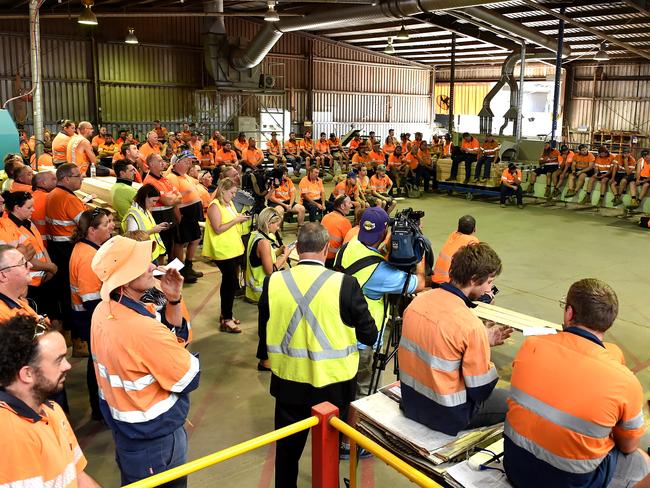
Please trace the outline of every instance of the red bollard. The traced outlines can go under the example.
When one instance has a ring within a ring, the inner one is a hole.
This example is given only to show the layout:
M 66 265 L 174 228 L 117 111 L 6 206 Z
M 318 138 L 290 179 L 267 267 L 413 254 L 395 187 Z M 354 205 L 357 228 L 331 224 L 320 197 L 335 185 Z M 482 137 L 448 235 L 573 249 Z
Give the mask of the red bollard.
M 312 488 L 338 488 L 339 478 L 339 432 L 329 425 L 329 418 L 339 415 L 339 411 L 337 407 L 328 402 L 325 402 L 312 407 L 312 415 L 319 418 L 320 423 L 312 428 Z

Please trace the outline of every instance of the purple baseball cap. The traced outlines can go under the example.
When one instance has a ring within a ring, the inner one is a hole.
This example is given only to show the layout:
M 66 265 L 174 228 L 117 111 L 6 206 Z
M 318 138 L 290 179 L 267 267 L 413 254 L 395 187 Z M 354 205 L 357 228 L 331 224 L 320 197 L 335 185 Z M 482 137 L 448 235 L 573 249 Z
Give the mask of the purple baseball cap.
M 358 237 L 359 241 L 367 245 L 372 245 L 379 241 L 387 227 L 390 218 L 384 209 L 377 207 L 372 207 L 365 210 L 360 221 L 360 228 Z

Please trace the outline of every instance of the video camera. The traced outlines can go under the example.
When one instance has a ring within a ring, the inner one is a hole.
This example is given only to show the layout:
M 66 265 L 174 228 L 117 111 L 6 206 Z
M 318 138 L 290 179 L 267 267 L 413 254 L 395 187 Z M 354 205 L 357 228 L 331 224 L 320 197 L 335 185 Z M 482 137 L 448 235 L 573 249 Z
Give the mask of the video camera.
M 396 214 L 394 218 L 390 219 L 389 224 L 391 231 L 391 241 L 388 262 L 394 266 L 405 271 L 412 271 L 425 255 L 430 262 L 433 259 L 431 247 L 429 243 L 422 233 L 420 226 L 420 221 L 425 215 L 423 211 L 416 211 L 411 208 L 406 208 Z

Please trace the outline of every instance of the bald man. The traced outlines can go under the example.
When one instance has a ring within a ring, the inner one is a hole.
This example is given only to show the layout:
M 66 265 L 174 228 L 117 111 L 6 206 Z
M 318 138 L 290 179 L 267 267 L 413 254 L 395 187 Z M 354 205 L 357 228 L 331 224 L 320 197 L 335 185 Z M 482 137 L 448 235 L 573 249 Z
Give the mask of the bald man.
M 96 163 L 96 157 L 91 144 L 90 139 L 93 133 L 93 127 L 91 123 L 86 121 L 81 121 L 77 127 L 77 134 L 73 135 L 68 143 L 66 156 L 67 162 L 76 164 L 82 175 L 86 175 L 90 166 Z

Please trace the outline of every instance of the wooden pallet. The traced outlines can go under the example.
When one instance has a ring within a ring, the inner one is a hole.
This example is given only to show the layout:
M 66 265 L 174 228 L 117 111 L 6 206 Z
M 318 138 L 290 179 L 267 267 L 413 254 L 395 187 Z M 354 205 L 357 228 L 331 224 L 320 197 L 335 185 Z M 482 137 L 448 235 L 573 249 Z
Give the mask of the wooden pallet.
M 477 302 L 477 307 L 472 309 L 480 319 L 493 321 L 498 324 L 508 326 L 523 332 L 524 330 L 534 328 L 551 328 L 561 332 L 563 326 L 551 322 L 514 311 L 493 305 Z

